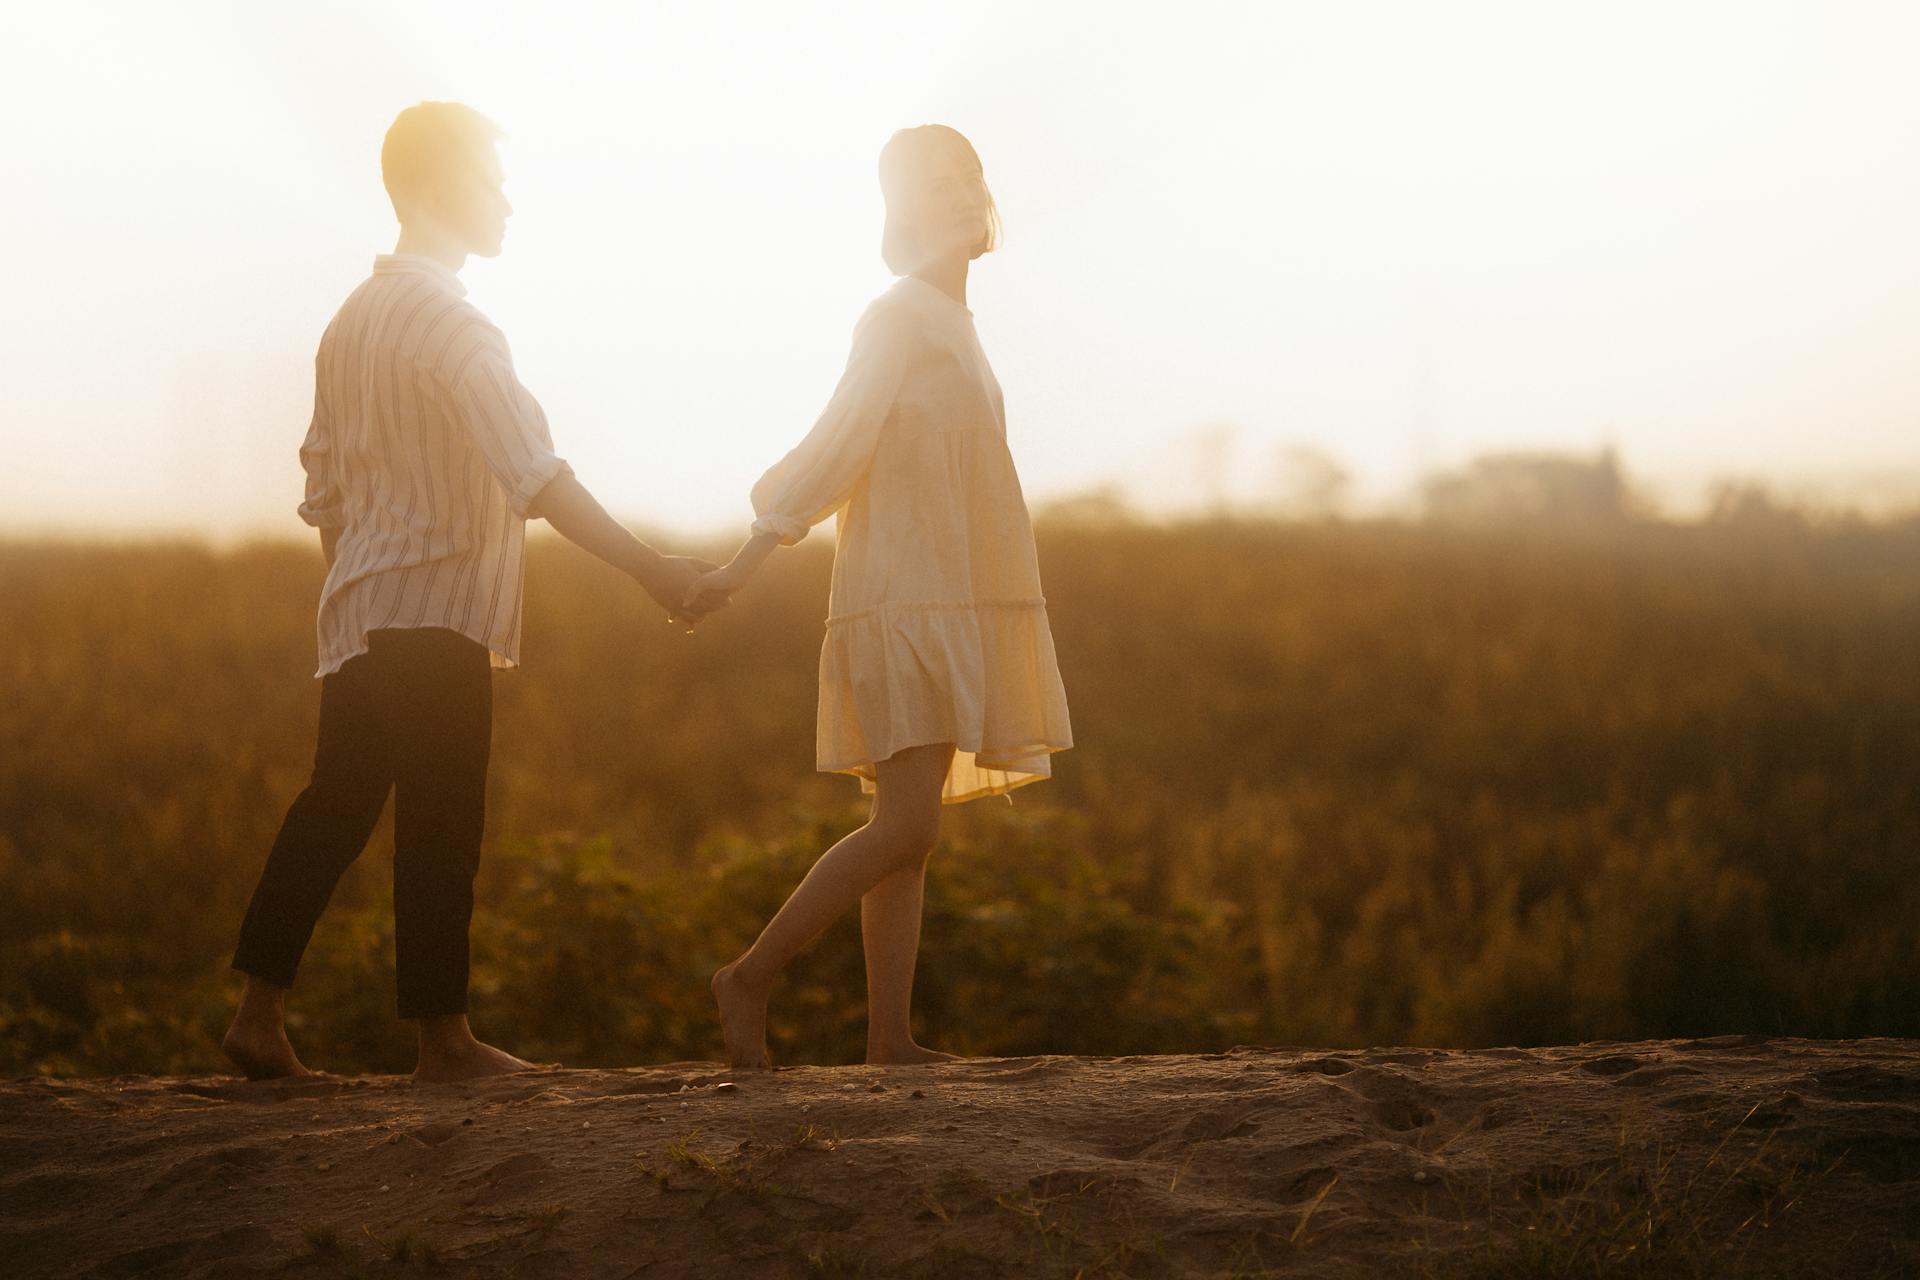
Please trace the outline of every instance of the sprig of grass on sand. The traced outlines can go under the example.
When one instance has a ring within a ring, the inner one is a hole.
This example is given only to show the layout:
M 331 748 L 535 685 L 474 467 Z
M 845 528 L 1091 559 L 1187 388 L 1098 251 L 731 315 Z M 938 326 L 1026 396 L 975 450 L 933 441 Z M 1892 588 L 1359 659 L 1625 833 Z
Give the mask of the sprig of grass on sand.
M 305 1256 L 309 1258 L 319 1258 L 337 1254 L 341 1248 L 341 1241 L 337 1227 L 330 1223 L 308 1225 L 302 1229 L 302 1236 L 306 1246 Z
M 433 1241 L 410 1231 L 401 1231 L 384 1239 L 374 1236 L 370 1228 L 362 1227 L 365 1232 L 379 1247 L 389 1261 L 401 1267 L 417 1266 L 429 1269 L 439 1267 L 445 1258 L 440 1246 Z
M 1506 1200 L 1489 1187 L 1475 1206 L 1456 1204 L 1468 1228 L 1484 1226 L 1478 1243 L 1463 1249 L 1435 1245 L 1429 1233 L 1419 1274 L 1426 1280 L 1496 1280 L 1547 1277 L 1581 1280 L 1622 1277 L 1671 1277 L 1680 1280 L 1730 1280 L 1752 1274 L 1748 1255 L 1762 1237 L 1839 1166 L 1814 1167 L 1774 1151 L 1772 1132 L 1743 1155 L 1728 1151 L 1735 1137 L 1753 1132 L 1745 1126 L 1762 1104 L 1756 1104 L 1730 1126 L 1703 1162 L 1685 1162 L 1686 1145 L 1665 1149 L 1639 1141 L 1623 1130 L 1614 1159 L 1584 1170 L 1544 1169 L 1522 1179 Z

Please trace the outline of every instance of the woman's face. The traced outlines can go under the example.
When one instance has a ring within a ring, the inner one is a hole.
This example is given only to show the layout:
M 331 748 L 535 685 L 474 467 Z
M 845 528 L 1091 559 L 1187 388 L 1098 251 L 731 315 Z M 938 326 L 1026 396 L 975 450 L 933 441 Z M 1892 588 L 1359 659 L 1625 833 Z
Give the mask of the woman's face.
M 988 195 L 980 167 L 956 158 L 953 162 L 942 164 L 927 179 L 920 196 L 918 214 L 915 220 L 926 248 L 933 256 L 944 256 L 955 251 L 968 252 L 985 240 L 988 234 Z

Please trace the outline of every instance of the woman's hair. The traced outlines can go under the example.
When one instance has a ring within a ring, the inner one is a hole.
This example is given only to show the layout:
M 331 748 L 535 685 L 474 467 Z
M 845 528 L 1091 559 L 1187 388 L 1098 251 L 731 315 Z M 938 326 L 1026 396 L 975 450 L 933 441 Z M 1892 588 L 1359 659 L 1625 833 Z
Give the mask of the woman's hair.
M 917 264 L 914 260 L 912 212 L 931 177 L 938 175 L 943 167 L 981 170 L 980 160 L 970 142 L 958 131 L 943 125 L 925 125 L 896 131 L 883 148 L 879 160 L 879 177 L 887 208 L 882 240 L 882 256 L 889 270 L 898 275 L 907 274 Z M 1000 246 L 1002 224 L 995 201 L 982 180 L 986 197 L 986 225 L 982 239 L 971 249 L 970 258 L 976 258 Z
M 499 126 L 476 110 L 459 102 L 422 102 L 401 111 L 385 135 L 381 152 L 382 179 L 398 215 L 404 205 L 425 197 L 458 193 L 461 181 L 482 172 L 493 145 L 505 135 Z

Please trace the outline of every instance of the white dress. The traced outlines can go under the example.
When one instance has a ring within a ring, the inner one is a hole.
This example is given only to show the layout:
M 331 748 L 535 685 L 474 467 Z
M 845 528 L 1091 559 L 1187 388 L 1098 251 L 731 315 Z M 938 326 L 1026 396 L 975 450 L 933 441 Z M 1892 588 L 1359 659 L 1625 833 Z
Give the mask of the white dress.
M 876 763 L 909 746 L 952 741 L 957 750 L 942 792 L 947 804 L 1005 791 L 1050 776 L 1050 753 L 1072 746 L 1070 725 L 1040 582 L 1031 522 L 1007 443 L 1002 395 L 975 333 L 971 311 L 931 285 L 909 275 L 872 303 L 856 326 L 848 366 L 825 410 L 806 438 L 753 486 L 754 531 L 773 533 L 790 546 L 831 513 L 839 516 L 825 641 L 821 657 L 816 760 L 821 771 L 854 773 L 871 792 Z

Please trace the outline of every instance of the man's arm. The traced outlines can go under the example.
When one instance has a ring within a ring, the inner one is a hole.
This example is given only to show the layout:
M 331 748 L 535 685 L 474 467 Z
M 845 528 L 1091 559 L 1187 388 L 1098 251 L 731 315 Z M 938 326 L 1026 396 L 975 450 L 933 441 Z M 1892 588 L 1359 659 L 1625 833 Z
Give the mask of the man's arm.
M 713 607 L 691 610 L 681 607 L 690 584 L 714 567 L 708 562 L 688 557 L 666 556 L 642 541 L 609 515 L 569 469 L 560 473 L 540 490 L 530 505 L 527 516 L 546 520 L 561 536 L 631 577 L 677 621 L 696 621 Z
M 712 564 L 660 554 L 612 519 L 554 452 L 545 417 L 536 399 L 518 382 L 504 336 L 493 325 L 477 320 L 465 327 L 459 340 L 444 353 L 433 374 L 448 397 L 451 416 L 479 452 L 505 492 L 513 512 L 527 519 L 544 519 L 565 538 L 634 579 L 677 621 L 693 622 L 709 610 L 680 607 L 689 584 Z

